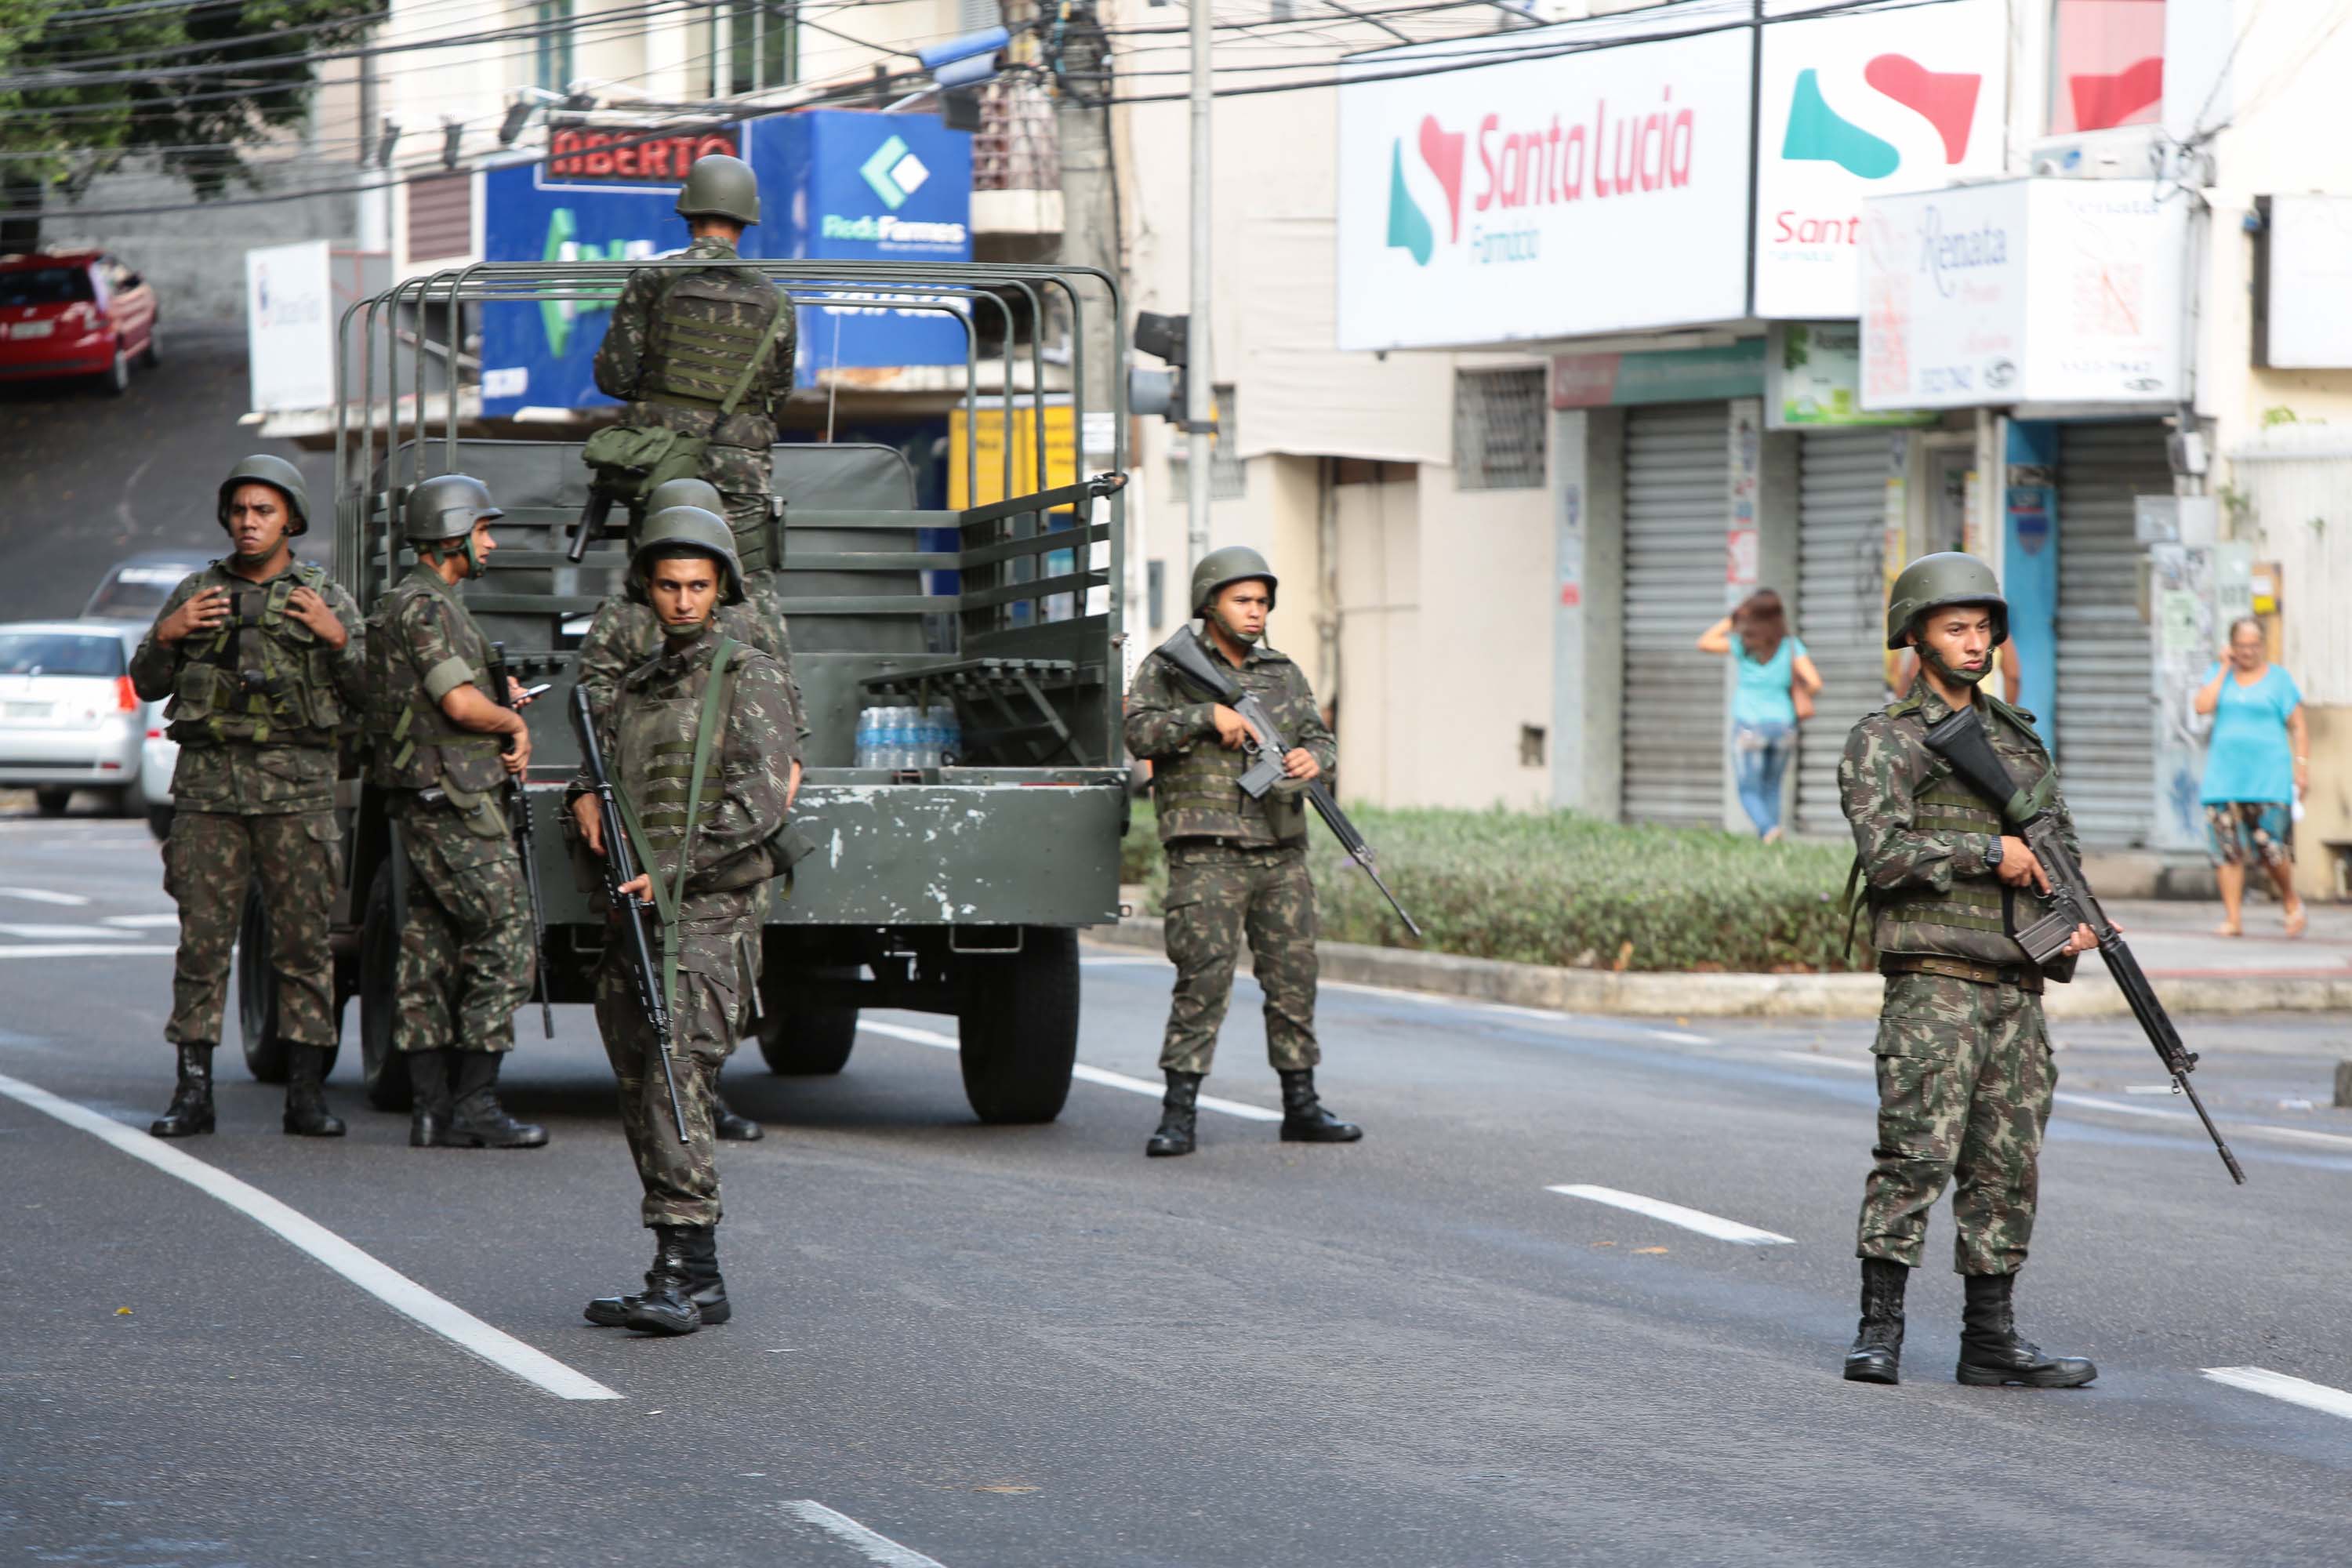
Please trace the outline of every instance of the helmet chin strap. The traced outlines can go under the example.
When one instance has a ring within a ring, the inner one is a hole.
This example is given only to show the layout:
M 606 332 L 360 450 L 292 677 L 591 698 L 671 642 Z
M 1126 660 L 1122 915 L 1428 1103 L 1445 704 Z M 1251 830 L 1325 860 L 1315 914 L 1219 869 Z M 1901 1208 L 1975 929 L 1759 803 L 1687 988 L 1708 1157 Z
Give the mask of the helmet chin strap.
M 1943 679 L 1953 684 L 1972 687 L 1981 684 L 1992 672 L 1993 661 L 1990 649 L 1983 666 L 1972 670 L 1956 668 L 1948 663 L 1938 650 L 1922 642 L 1918 650 L 1922 664 L 1937 672 Z
M 1234 641 L 1245 647 L 1256 645 L 1263 637 L 1263 630 L 1244 631 L 1235 626 L 1213 605 L 1208 611 L 1208 617 Z

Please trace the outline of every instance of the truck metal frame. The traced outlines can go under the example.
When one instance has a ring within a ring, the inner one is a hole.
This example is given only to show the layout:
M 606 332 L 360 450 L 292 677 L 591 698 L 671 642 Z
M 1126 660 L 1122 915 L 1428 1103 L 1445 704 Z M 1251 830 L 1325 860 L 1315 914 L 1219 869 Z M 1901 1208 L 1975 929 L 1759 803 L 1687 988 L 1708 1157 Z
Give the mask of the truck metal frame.
M 1006 458 L 999 498 L 957 510 L 919 510 L 913 471 L 895 448 L 845 444 L 779 442 L 772 489 L 786 503 L 779 579 L 811 733 L 795 820 L 819 846 L 793 876 L 772 885 L 756 1039 L 776 1072 L 834 1073 L 848 1059 L 860 1008 L 888 1005 L 955 1015 L 967 1097 L 983 1121 L 1048 1121 L 1065 1102 L 1076 1051 L 1078 929 L 1118 919 L 1118 851 L 1130 800 L 1120 738 L 1127 425 L 1119 292 L 1108 274 L 1082 267 L 745 261 L 799 302 L 941 311 L 964 323 L 966 427 L 977 433 L 983 405 L 977 312 L 992 309 L 1003 322 L 1002 408 Z M 527 794 L 539 852 L 549 994 L 558 1003 L 589 1002 L 607 926 L 574 857 L 561 801 L 578 763 L 566 715 L 586 617 L 621 584 L 626 556 L 615 542 L 572 561 L 563 545 L 588 497 L 579 442 L 485 439 L 464 435 L 464 386 L 426 391 L 425 333 L 417 332 L 404 391 L 401 317 L 483 306 L 609 304 L 635 270 L 707 264 L 662 259 L 632 263 L 478 264 L 406 281 L 347 309 L 340 323 L 335 527 L 336 574 L 368 614 L 410 561 L 396 527 L 409 488 L 434 474 L 461 470 L 486 480 L 506 513 L 487 575 L 457 589 L 519 678 L 553 687 L 528 710 L 534 747 Z M 346 878 L 335 908 L 339 1002 L 358 996 L 362 1079 L 374 1105 L 400 1109 L 408 1087 L 391 1042 L 393 972 L 407 871 L 399 837 L 353 749 L 337 795 L 345 826 Z M 1091 390 L 1113 420 L 1114 469 L 1096 479 L 1048 489 L 1045 325 L 1057 298 L 1068 318 L 1068 400 L 1082 428 L 1090 390 L 1084 348 L 1091 310 L 1108 310 L 1115 352 Z M 896 697 L 954 704 L 968 743 L 953 766 L 894 772 L 854 767 L 858 710 Z M 257 1075 L 282 1074 L 263 910 L 250 901 L 238 961 L 246 1053 Z M 1013 429 L 1034 420 L 1034 488 L 1015 492 Z M 967 441 L 966 496 L 978 500 L 977 440 Z M 955 592 L 927 591 L 926 574 L 956 572 Z

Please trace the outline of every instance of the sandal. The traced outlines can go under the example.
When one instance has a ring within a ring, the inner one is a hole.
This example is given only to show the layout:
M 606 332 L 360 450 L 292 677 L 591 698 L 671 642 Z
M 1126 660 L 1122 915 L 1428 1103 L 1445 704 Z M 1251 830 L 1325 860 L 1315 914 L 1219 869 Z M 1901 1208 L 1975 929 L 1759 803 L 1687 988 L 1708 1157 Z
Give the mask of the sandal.
M 2289 939 L 2299 938 L 2304 934 L 2307 925 L 2307 910 L 2299 900 L 2295 906 L 2287 911 L 2284 918 L 2284 933 Z
M 2213 928 L 2213 935 L 2227 938 L 2239 938 L 2243 934 L 2242 926 L 2226 922 Z

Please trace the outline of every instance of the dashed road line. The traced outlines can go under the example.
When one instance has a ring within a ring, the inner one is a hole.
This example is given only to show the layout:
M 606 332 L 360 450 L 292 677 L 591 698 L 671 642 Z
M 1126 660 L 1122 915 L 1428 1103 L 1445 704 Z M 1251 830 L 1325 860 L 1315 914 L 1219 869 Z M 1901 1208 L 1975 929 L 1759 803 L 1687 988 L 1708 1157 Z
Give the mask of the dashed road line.
M 120 1151 L 193 1186 L 250 1218 L 400 1313 L 514 1376 L 566 1400 L 618 1400 L 620 1394 L 444 1300 L 270 1194 L 165 1142 L 26 1081 L 0 1074 L 0 1094 L 104 1141 Z
M 1826 1066 L 1843 1069 L 1869 1072 L 1874 1070 L 1874 1063 L 1864 1060 L 1856 1060 L 1850 1058 L 1790 1050 L 1776 1050 L 1771 1053 L 1775 1058 L 1808 1065 Z
M 2202 1374 L 2208 1380 L 2347 1419 L 2352 1419 L 2352 1393 L 2259 1367 L 2222 1367 L 2204 1369 Z
M 39 888 L 11 886 L 0 888 L 0 898 L 11 898 L 26 901 L 65 907 L 80 907 L 88 905 L 91 900 L 87 896 L 56 891 Z
M 0 946 L 0 959 L 53 959 L 101 956 L 105 957 L 172 955 L 176 949 L 169 945 L 81 942 L 78 943 L 29 943 Z
M 125 930 L 107 925 L 79 924 L 37 924 L 0 922 L 0 934 L 32 941 L 84 941 L 93 939 L 121 942 L 132 940 L 132 933 Z
M 135 930 L 173 927 L 179 923 L 180 916 L 175 912 L 167 911 L 131 915 L 121 915 L 103 917 L 102 923 L 109 926 Z
M 1633 1212 L 1727 1242 L 1748 1246 L 1793 1245 L 1795 1239 L 1675 1204 L 1612 1188 L 1587 1184 L 1548 1185 L 1548 1192 L 1587 1200 Z
M 1159 1099 L 1166 1092 L 1163 1085 L 1079 1063 L 1072 1069 L 1075 1079 Z M 961 1042 L 953 1036 L 911 1026 L 860 1019 L 858 1028 L 888 1037 L 942 1049 L 961 1050 Z M 1282 1121 L 1282 1112 L 1213 1096 L 1200 1095 L 1196 1102 L 1199 1107 L 1249 1121 L 1276 1122 Z
M 1674 1043 L 1702 1046 L 1715 1044 L 1714 1040 L 1706 1036 L 1675 1030 L 1652 1028 L 1645 1031 L 1654 1037 Z
M 855 1520 L 813 1500 L 796 1500 L 781 1505 L 787 1514 L 822 1531 L 852 1547 L 868 1561 L 887 1568 L 945 1568 L 937 1560 L 883 1535 Z

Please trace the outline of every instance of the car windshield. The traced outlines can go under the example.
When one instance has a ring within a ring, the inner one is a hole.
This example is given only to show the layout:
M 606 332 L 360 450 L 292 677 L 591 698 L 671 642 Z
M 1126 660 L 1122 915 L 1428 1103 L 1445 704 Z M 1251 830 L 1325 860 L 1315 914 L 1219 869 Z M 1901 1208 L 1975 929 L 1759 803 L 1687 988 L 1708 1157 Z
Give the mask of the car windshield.
M 102 584 L 82 613 L 89 617 L 140 619 L 149 618 L 163 605 L 174 587 L 198 566 L 175 564 L 162 566 L 129 566 L 119 568 Z
M 0 307 L 56 304 L 94 300 L 95 292 L 86 268 L 58 267 L 0 272 Z
M 52 675 L 112 678 L 125 674 L 126 660 L 121 642 L 117 637 L 49 632 L 0 632 L 0 675 Z

